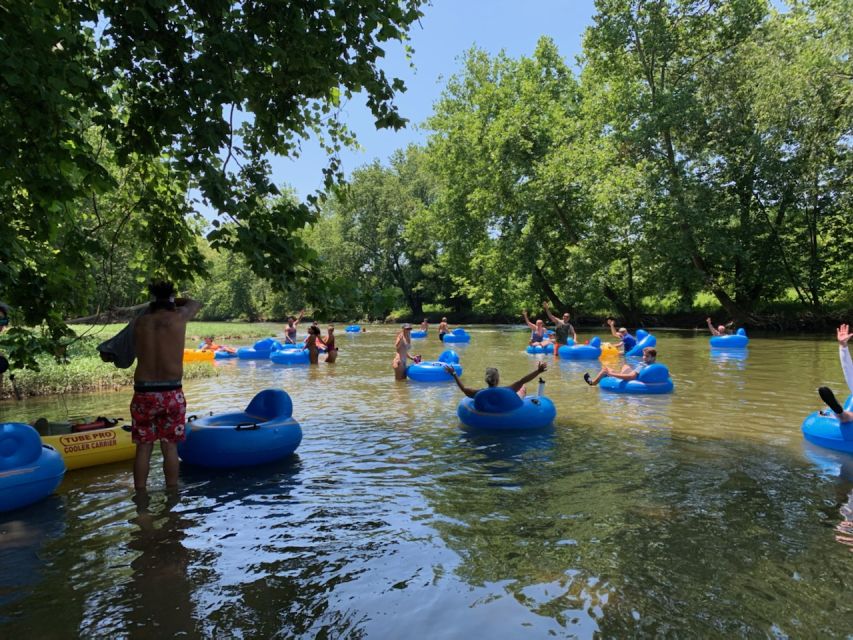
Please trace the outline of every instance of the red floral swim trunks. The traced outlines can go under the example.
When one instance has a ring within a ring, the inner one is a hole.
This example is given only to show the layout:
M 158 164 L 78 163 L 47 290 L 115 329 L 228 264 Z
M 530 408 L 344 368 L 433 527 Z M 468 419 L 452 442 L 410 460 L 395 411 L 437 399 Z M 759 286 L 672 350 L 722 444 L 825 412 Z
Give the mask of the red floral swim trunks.
M 168 442 L 183 442 L 185 438 L 185 426 L 186 404 L 183 392 L 181 388 L 165 391 L 157 391 L 135 392 L 131 402 L 130 410 L 132 419 L 132 442 L 137 443 L 152 443 L 158 440 L 164 440 Z

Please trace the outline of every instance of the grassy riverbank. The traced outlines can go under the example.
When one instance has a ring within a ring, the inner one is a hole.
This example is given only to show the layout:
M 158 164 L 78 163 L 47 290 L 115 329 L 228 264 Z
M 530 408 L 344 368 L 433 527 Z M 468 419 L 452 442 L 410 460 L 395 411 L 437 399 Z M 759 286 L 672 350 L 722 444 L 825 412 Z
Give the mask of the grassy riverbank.
M 67 363 L 61 364 L 51 360 L 40 361 L 40 371 L 22 370 L 15 372 L 14 384 L 21 396 L 37 396 L 95 391 L 114 390 L 132 385 L 134 368 L 119 369 L 110 364 L 102 362 L 98 356 L 80 356 L 72 359 Z M 189 363 L 184 366 L 184 380 L 218 375 L 218 371 L 208 363 Z M 15 397 L 12 382 L 7 374 L 0 378 L 0 399 L 10 399 Z
M 124 324 L 88 326 L 73 326 L 79 337 L 67 345 L 65 361 L 61 362 L 47 355 L 37 357 L 39 370 L 16 369 L 0 377 L 0 399 L 10 399 L 15 397 L 15 388 L 21 397 L 88 392 L 92 391 L 115 390 L 132 385 L 134 368 L 120 369 L 109 363 L 103 362 L 97 354 L 96 345 L 114 335 L 123 328 Z M 187 363 L 184 367 L 184 380 L 217 376 L 218 370 L 208 363 Z M 249 325 L 240 329 L 241 335 L 246 333 L 246 340 L 251 340 L 250 334 L 260 336 L 267 335 L 272 326 Z M 233 323 L 192 323 L 199 326 L 192 328 L 202 335 L 221 335 L 222 331 L 209 325 L 224 325 Z M 187 347 L 196 347 L 197 340 L 188 337 Z M 14 387 L 8 374 L 14 374 Z M 253 332 L 246 331 L 246 327 L 251 327 Z
M 205 336 L 215 336 L 216 340 L 221 343 L 229 341 L 247 343 L 258 339 L 283 334 L 284 323 L 262 322 L 255 323 L 243 322 L 189 322 L 187 328 L 187 347 L 192 349 Z M 112 323 L 99 325 L 79 324 L 69 325 L 80 336 L 95 339 L 99 342 L 107 339 L 122 330 L 127 323 Z M 301 323 L 304 330 L 305 323 Z

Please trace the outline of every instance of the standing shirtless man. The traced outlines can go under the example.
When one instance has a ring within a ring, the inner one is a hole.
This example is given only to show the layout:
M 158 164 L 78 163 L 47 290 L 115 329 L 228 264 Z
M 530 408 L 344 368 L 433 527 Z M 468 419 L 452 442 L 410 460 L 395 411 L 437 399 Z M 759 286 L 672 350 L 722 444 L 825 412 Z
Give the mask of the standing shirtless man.
M 134 377 L 134 394 L 130 408 L 132 420 L 132 439 L 137 446 L 134 468 L 134 483 L 137 491 L 146 491 L 153 443 L 159 439 L 163 458 L 163 467 L 167 488 L 177 487 L 179 463 L 176 445 L 185 439 L 185 420 L 186 404 L 182 390 L 183 354 L 187 322 L 196 315 L 201 306 L 199 302 L 188 299 L 176 299 L 174 286 L 168 282 L 153 282 L 148 290 L 155 299 L 150 303 L 148 312 L 137 319 L 133 331 L 134 344 L 137 361 Z

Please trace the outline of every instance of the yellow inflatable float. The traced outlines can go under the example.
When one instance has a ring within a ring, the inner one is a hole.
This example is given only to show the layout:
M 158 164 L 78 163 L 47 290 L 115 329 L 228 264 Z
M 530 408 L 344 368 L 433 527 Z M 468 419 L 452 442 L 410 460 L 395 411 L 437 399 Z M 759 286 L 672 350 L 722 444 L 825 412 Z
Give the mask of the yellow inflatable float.
M 135 455 L 136 445 L 132 442 L 129 427 L 122 427 L 118 425 L 75 431 L 67 425 L 52 425 L 47 429 L 48 435 L 42 434 L 42 442 L 55 448 L 62 457 L 68 470 L 71 470 L 132 459 Z M 57 431 L 68 431 L 64 433 L 57 433 Z M 36 425 L 39 431 L 44 431 Z
M 184 349 L 183 362 L 213 362 L 215 355 L 214 351 L 194 349 Z
M 601 346 L 601 354 L 599 358 L 601 360 L 618 358 L 620 352 L 617 346 L 611 343 L 602 342 L 600 346 Z

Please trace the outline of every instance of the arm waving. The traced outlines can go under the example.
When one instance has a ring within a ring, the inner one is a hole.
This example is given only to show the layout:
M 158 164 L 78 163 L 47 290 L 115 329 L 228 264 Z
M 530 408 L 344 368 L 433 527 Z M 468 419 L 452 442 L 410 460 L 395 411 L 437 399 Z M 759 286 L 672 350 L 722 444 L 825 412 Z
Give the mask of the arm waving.
M 607 319 L 607 323 L 613 336 L 618 338 L 621 340 L 622 336 L 616 331 L 615 326 L 615 322 L 616 321 L 611 318 Z
M 542 373 L 547 370 L 547 362 L 541 361 L 537 364 L 537 368 L 533 371 L 509 386 L 510 389 L 517 392 L 528 382 L 532 380 Z
M 706 321 L 708 328 L 712 335 L 717 336 L 721 335 L 720 334 L 720 333 L 717 329 L 713 327 L 710 316 L 706 320 Z
M 853 336 L 850 332 L 848 324 L 842 324 L 837 331 L 837 337 L 839 345 L 839 354 L 845 379 L 851 394 L 853 394 L 853 361 L 849 352 L 848 343 Z
M 543 303 L 543 308 L 548 318 L 558 326 L 559 326 L 563 323 L 562 320 L 553 315 L 548 306 L 547 303 Z
M 530 329 L 534 330 L 536 329 L 536 325 L 531 322 L 530 321 L 526 310 L 524 310 L 522 315 L 525 322 Z
M 468 397 L 472 398 L 477 394 L 477 390 L 464 386 L 456 373 L 454 368 L 447 364 L 444 368 L 445 371 L 452 376 L 457 385 L 464 394 Z

